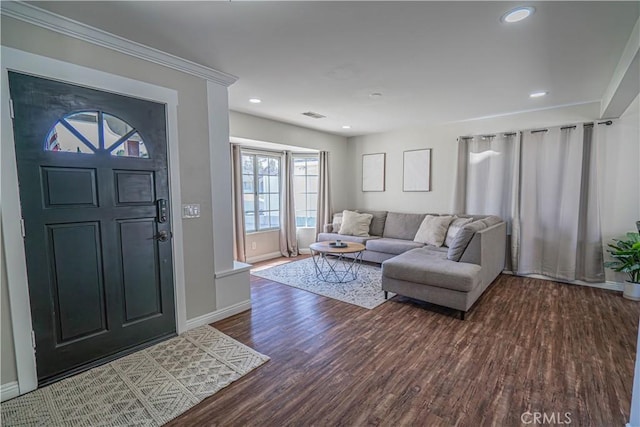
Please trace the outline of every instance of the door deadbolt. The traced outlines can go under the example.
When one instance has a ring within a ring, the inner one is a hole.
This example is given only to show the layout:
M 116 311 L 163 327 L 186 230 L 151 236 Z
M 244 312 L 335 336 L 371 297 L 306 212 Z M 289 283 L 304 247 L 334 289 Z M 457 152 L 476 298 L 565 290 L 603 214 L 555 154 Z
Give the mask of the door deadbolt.
M 167 241 L 169 238 L 170 237 L 168 232 L 163 230 L 164 231 L 161 231 L 155 236 L 156 240 L 163 242 Z

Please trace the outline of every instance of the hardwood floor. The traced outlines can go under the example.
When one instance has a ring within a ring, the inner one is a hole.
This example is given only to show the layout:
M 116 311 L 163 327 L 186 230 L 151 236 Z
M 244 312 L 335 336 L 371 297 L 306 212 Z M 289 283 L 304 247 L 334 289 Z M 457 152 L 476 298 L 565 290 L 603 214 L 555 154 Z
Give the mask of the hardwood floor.
M 174 426 L 212 425 L 229 426 L 356 426 L 371 425 L 394 426 L 512 426 L 531 425 L 533 415 L 520 416 L 525 412 L 540 412 L 555 417 L 555 425 L 596 426 L 622 426 L 628 422 L 640 304 L 623 299 L 618 292 L 501 275 L 474 307 L 464 322 L 455 317 L 455 312 L 397 296 L 372 311 L 252 276 L 252 310 L 213 324 L 221 331 L 272 358 L 268 363 L 209 398 L 167 425 Z

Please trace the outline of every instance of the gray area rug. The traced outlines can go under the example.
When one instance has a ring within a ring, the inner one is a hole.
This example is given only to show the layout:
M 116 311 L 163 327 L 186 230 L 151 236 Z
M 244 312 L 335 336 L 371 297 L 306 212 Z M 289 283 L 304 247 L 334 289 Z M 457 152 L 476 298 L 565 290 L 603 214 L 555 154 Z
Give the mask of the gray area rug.
M 317 278 L 312 258 L 308 258 L 303 260 L 291 262 L 264 269 L 256 269 L 251 271 L 252 275 L 270 280 L 355 305 L 369 309 L 372 309 L 385 302 L 384 295 L 381 286 L 381 268 L 362 264 L 356 280 L 344 284 L 328 283 Z M 389 297 L 395 295 L 390 292 Z
M 198 403 L 269 360 L 267 356 L 261 354 L 209 326 L 202 326 L 138 352 L 3 403 L 1 407 L 2 426 L 159 426 L 178 416 Z

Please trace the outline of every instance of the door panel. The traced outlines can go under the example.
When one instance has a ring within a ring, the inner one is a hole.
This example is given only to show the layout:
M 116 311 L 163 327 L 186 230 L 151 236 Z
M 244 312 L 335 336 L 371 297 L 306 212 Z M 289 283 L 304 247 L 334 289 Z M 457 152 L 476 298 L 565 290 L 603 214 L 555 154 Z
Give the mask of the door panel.
M 154 176 L 153 171 L 115 171 L 116 189 L 117 193 L 116 198 L 118 205 L 135 204 L 153 204 L 156 200 L 154 192 Z
M 104 294 L 104 281 L 102 275 L 102 256 L 100 252 L 101 242 L 98 222 L 84 223 L 51 225 L 47 226 L 49 232 L 51 249 L 50 254 L 52 258 L 50 262 L 53 269 L 53 285 L 55 306 L 54 317 L 58 333 L 56 345 L 61 345 L 95 333 L 106 331 L 106 310 Z M 82 301 L 82 304 L 76 304 L 75 301 Z
M 175 318 L 171 242 L 171 218 L 158 222 L 157 199 L 169 201 L 165 105 L 31 76 L 10 72 L 9 80 L 15 118 L 13 124 L 21 204 L 26 233 L 25 246 L 33 324 L 36 340 L 36 356 L 39 384 L 43 384 L 65 376 L 68 372 L 82 370 L 139 346 L 175 334 Z M 168 239 L 157 239 L 160 234 L 166 235 Z
M 60 167 L 42 167 L 44 206 L 48 208 L 69 207 L 97 207 L 97 191 L 95 169 L 64 168 Z
M 157 277 L 157 254 L 155 241 L 156 229 L 155 218 L 119 221 L 121 248 L 121 261 L 123 273 L 124 299 L 124 318 L 126 323 L 137 321 L 144 318 L 161 313 L 161 294 Z

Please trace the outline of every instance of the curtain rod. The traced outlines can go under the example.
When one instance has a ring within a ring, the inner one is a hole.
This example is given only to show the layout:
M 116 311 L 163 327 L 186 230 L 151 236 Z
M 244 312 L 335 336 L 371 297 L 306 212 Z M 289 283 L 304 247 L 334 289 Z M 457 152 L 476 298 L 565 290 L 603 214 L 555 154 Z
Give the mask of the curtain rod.
M 253 154 L 263 154 L 267 155 L 272 156 L 276 154 L 280 154 L 280 155 L 284 154 L 286 150 L 282 151 L 271 149 L 264 148 L 247 147 L 240 144 L 239 143 L 241 151 Z M 294 157 L 298 156 L 299 157 L 318 157 L 319 152 L 315 153 L 307 152 L 297 152 L 291 151 L 291 153 Z
M 599 125 L 603 125 L 603 124 L 608 126 L 613 124 L 613 120 L 607 120 L 599 122 L 593 122 L 583 123 L 583 127 L 593 127 L 596 123 Z M 532 134 L 543 132 L 546 132 L 550 129 L 538 129 L 530 131 L 531 135 Z M 576 128 L 578 125 L 571 125 L 569 126 L 564 126 L 560 128 L 561 130 L 572 129 Z M 469 140 L 475 138 L 472 136 L 464 136 L 457 139 L 460 140 Z M 504 133 L 503 136 L 513 136 L 517 135 L 517 132 L 512 132 L 508 133 Z M 492 138 L 497 135 L 479 135 L 480 137 L 485 138 Z
M 459 137 L 458 140 L 469 140 L 474 138 L 474 136 L 461 136 L 463 137 Z M 490 134 L 488 135 L 479 135 L 480 137 L 485 138 L 493 138 L 497 136 L 496 134 Z M 513 136 L 517 135 L 517 132 L 512 132 L 508 133 L 504 133 L 503 136 Z
M 242 152 L 244 152 L 252 154 L 262 154 L 273 157 L 276 154 L 282 155 L 285 152 L 272 149 L 268 149 L 249 147 L 244 146 L 240 145 L 240 148 Z
M 583 123 L 583 127 L 592 127 L 597 123 L 598 125 L 602 125 L 603 124 L 608 126 L 613 124 L 613 120 L 607 120 L 605 121 L 599 122 L 593 122 Z M 578 126 L 576 125 L 573 125 L 569 126 L 565 126 L 560 128 L 561 130 L 572 129 L 576 128 Z M 534 130 L 530 132 L 533 133 L 546 132 L 549 130 L 547 129 L 538 129 L 540 130 Z

